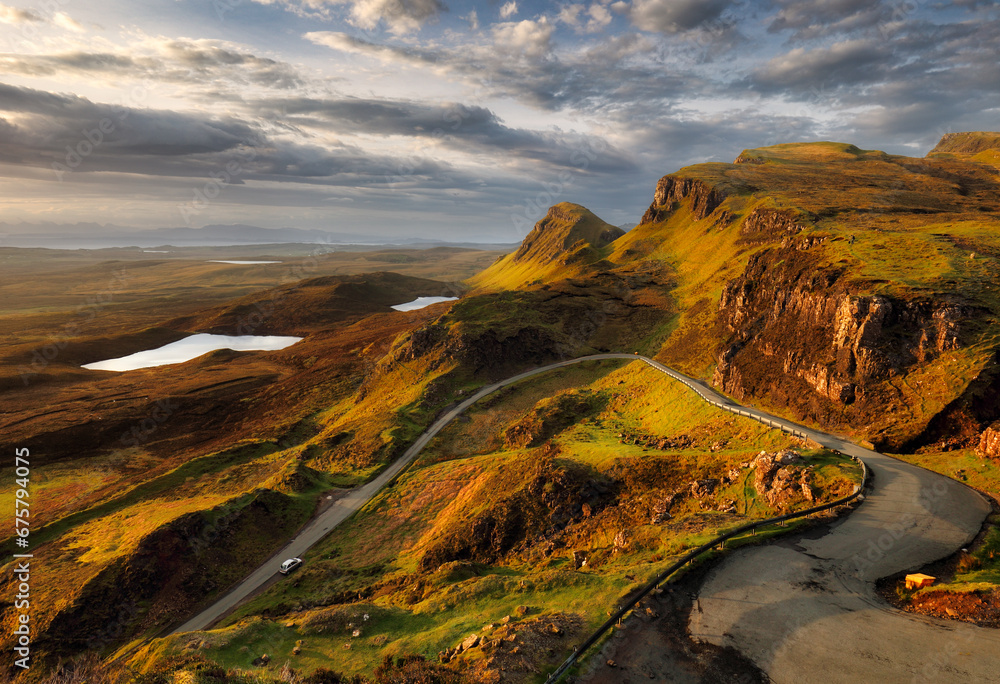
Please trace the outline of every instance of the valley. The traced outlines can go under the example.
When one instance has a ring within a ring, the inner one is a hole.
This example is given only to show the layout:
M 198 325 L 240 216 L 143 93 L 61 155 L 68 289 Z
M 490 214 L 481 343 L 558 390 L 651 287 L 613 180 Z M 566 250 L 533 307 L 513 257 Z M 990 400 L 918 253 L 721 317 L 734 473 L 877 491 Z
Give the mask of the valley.
M 906 610 L 919 611 L 931 591 L 953 595 L 950 605 L 998 606 L 995 508 L 1000 492 L 1000 198 L 997 188 L 1000 133 L 947 135 L 925 158 L 904 157 L 839 143 L 788 144 L 744 151 L 733 163 L 698 163 L 661 178 L 640 224 L 624 232 L 575 203 L 555 204 L 512 253 L 452 248 L 321 253 L 305 247 L 189 248 L 181 257 L 132 249 L 88 253 L 2 248 L 0 386 L 4 447 L 31 447 L 33 471 L 34 628 L 38 661 L 148 684 L 173 681 L 539 682 L 624 599 L 687 550 L 735 526 L 844 497 L 862 480 L 851 454 L 868 462 L 876 478 L 863 504 L 841 517 L 769 529 L 710 559 L 689 629 L 708 649 L 691 682 L 727 662 L 725 676 L 810 681 L 802 668 L 829 669 L 830 662 L 800 658 L 810 640 L 856 639 L 898 629 L 919 674 L 922 638 L 956 629 L 981 646 L 997 639 L 986 627 L 945 625 L 942 619 L 975 620 L 973 613 L 935 611 L 923 631 L 897 628 L 906 615 L 875 596 L 875 580 Z M 180 363 L 109 374 L 83 366 L 204 334 L 302 337 L 284 349 L 240 352 L 222 348 Z M 281 550 L 318 512 L 343 505 L 342 523 L 281 554 L 306 559 L 289 577 L 262 583 L 210 629 L 189 621 Z M 804 440 L 714 407 L 636 356 L 671 366 L 741 404 L 803 426 Z M 859 575 L 850 564 L 901 515 L 892 503 L 906 500 L 913 525 Z M 906 594 L 896 589 L 904 573 L 943 562 L 939 585 Z M 576 674 L 596 677 L 621 640 L 613 638 Z M 656 607 L 621 628 L 646 637 L 657 627 Z M 0 515 L 12 530 L 13 493 L 4 490 Z M 984 676 L 977 645 L 968 681 Z M 919 495 L 940 485 L 950 492 L 927 503 Z M 6 606 L 2 622 L 8 635 L 15 613 Z M 8 590 L 14 576 L 9 562 L 0 575 Z M 844 628 L 852 619 L 878 626 Z M 429 306 L 394 311 L 416 300 Z

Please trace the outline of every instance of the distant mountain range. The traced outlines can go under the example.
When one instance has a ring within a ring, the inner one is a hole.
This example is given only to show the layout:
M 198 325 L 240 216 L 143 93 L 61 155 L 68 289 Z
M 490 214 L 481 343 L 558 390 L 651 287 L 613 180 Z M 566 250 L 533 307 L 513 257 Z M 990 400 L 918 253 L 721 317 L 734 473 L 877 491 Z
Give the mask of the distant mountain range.
M 287 228 L 264 228 L 246 224 L 209 225 L 199 228 L 175 227 L 144 230 L 128 227 L 92 223 L 56 224 L 0 223 L 0 246 L 76 249 L 119 247 L 198 246 L 213 246 L 302 243 L 311 244 L 354 244 L 428 246 L 451 245 L 485 247 L 480 243 L 458 242 L 407 237 L 394 237 L 385 235 L 345 233 L 311 229 Z

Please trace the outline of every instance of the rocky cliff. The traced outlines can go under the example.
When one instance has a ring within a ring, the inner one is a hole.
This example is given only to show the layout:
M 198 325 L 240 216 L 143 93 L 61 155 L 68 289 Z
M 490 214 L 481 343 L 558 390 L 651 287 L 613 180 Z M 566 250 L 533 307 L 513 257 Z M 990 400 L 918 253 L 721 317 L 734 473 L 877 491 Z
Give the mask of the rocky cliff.
M 1000 133 L 994 132 L 960 132 L 945 134 L 927 156 L 953 155 L 973 156 L 991 150 L 1000 150 Z
M 654 194 L 653 201 L 640 221 L 640 225 L 661 221 L 675 208 L 674 204 L 686 199 L 691 200 L 691 211 L 696 219 L 703 219 L 713 212 L 724 200 L 725 194 L 720 190 L 698 179 L 679 177 L 671 175 L 662 178 L 658 181 Z
M 765 395 L 798 409 L 805 417 L 826 422 L 848 405 L 855 404 L 854 416 L 872 416 L 897 399 L 884 384 L 893 377 L 904 376 L 949 351 L 954 351 L 970 343 L 972 323 L 985 312 L 975 307 L 946 298 L 906 299 L 891 296 L 859 294 L 842 268 L 820 268 L 818 257 L 791 245 L 761 251 L 750 258 L 742 275 L 725 283 L 717 309 L 732 337 L 724 343 L 712 380 L 715 385 L 739 399 Z
M 650 206 L 623 256 L 655 256 L 688 274 L 681 282 L 681 322 L 664 349 L 664 359 L 699 373 L 704 348 L 714 346 L 716 355 L 711 377 L 714 385 L 741 400 L 761 400 L 823 425 L 854 429 L 885 448 L 914 448 L 934 442 L 975 447 L 989 422 L 1000 417 L 984 397 L 1000 397 L 1000 380 L 994 361 L 1000 283 L 995 225 L 999 220 L 997 176 L 981 154 L 998 146 L 999 134 L 973 133 L 946 136 L 927 159 L 910 159 L 836 143 L 796 144 L 744 151 L 732 165 L 710 164 L 689 167 L 659 180 Z

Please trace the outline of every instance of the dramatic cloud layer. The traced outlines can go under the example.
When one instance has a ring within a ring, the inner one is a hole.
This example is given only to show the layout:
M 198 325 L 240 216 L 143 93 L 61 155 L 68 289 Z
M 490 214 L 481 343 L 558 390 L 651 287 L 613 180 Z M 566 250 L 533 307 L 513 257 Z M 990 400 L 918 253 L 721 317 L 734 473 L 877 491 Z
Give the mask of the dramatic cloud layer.
M 911 3 L 846 0 L 590 0 L 554 4 L 514 0 L 485 4 L 432 0 L 168 0 L 154 3 L 44 4 L 10 1 L 0 5 L 0 182 L 5 184 L 3 221 L 89 221 L 156 226 L 241 222 L 487 240 L 516 240 L 553 202 L 580 201 L 613 223 L 633 222 L 647 204 L 656 178 L 686 164 L 733 159 L 742 149 L 791 140 L 837 139 L 920 156 L 946 131 L 995 128 L 995 113 L 1000 106 L 1000 7 L 993 0 Z

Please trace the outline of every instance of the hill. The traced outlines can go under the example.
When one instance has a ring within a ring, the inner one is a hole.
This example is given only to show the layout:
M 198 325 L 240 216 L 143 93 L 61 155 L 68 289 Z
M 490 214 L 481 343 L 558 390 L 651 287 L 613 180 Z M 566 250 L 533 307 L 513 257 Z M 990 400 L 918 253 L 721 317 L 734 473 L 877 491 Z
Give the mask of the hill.
M 537 300 L 540 292 L 564 292 L 571 283 L 582 296 L 612 282 L 618 299 L 650 323 L 645 333 L 628 339 L 606 331 L 576 336 L 578 349 L 640 347 L 743 400 L 756 400 L 827 428 L 848 431 L 885 449 L 975 447 L 990 424 L 1000 418 L 1000 375 L 997 367 L 1000 303 L 1000 201 L 996 167 L 983 161 L 1000 136 L 988 133 L 948 134 L 926 158 L 903 157 L 844 143 L 793 143 L 743 151 L 733 163 L 708 163 L 687 167 L 661 178 L 640 224 L 622 235 L 578 205 L 555 205 L 516 250 L 470 280 L 475 296 L 519 303 L 518 318 L 507 317 L 503 306 L 490 311 L 491 325 L 498 327 L 534 318 L 529 310 L 543 308 L 545 321 L 557 320 L 572 308 L 571 298 Z M 460 318 L 466 309 L 459 306 L 446 315 Z
M 572 203 L 564 202 L 551 207 L 546 216 L 537 223 L 516 251 L 501 258 L 489 268 L 470 279 L 470 283 L 481 288 L 500 288 L 513 289 L 538 285 L 551 279 L 564 279 L 573 275 L 588 272 L 608 253 L 607 246 L 625 233 L 622 229 L 605 222 L 584 207 Z

